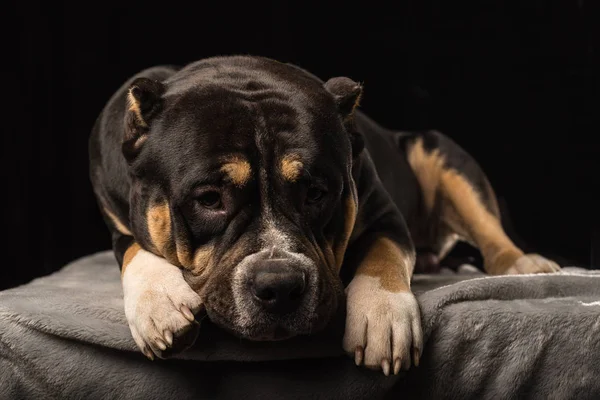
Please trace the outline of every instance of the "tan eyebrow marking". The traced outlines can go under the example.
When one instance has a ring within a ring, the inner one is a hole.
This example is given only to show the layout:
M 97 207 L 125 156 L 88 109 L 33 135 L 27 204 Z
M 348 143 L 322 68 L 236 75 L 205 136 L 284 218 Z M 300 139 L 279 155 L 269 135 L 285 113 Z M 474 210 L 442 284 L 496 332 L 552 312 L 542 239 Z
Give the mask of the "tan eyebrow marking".
M 285 179 L 291 182 L 295 182 L 300 176 L 303 164 L 298 154 L 290 153 L 292 154 L 288 154 L 282 159 L 280 169 L 281 167 L 281 173 L 284 178 Z
M 250 165 L 248 161 L 238 156 L 230 159 L 223 164 L 220 168 L 222 172 L 226 173 L 234 185 L 241 186 L 246 184 L 250 178 L 252 170 Z

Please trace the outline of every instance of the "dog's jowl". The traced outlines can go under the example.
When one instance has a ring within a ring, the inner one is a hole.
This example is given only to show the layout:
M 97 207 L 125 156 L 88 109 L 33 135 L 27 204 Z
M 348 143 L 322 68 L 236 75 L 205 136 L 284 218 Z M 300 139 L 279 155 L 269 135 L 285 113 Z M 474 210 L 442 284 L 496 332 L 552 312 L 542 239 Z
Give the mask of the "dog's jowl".
M 204 310 L 216 325 L 248 340 L 280 340 L 324 329 L 342 301 L 347 301 L 346 330 L 342 345 L 357 364 L 381 370 L 387 375 L 418 364 L 423 347 L 419 307 L 410 286 L 416 258 L 415 248 L 429 248 L 439 259 L 459 240 L 469 241 L 481 250 L 489 274 L 550 272 L 558 270 L 558 265 L 537 255 L 524 255 L 503 232 L 493 190 L 474 160 L 457 145 L 438 132 L 395 132 L 382 128 L 357 109 L 363 87 L 349 78 L 332 78 L 325 83 L 298 67 L 259 57 L 233 56 L 204 59 L 181 68 L 157 67 L 142 71 L 124 84 L 109 101 L 96 122 L 90 141 L 91 178 L 100 209 L 112 234 L 114 252 L 121 268 L 126 316 L 135 342 L 146 356 L 165 358 L 194 344 L 199 328 L 194 315 Z

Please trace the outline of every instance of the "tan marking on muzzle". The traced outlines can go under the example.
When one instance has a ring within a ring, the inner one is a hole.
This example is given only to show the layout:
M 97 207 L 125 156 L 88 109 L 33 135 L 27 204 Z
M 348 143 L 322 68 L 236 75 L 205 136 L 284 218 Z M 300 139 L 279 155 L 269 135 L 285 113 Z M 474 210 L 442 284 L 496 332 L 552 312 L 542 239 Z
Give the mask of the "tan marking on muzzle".
M 139 244 L 135 242 L 133 242 L 128 248 L 125 252 L 123 258 L 121 271 L 121 275 L 122 277 L 127 267 L 141 248 Z
M 171 220 L 169 206 L 167 202 L 161 204 L 149 207 L 147 213 L 147 220 L 148 230 L 151 239 L 154 245 L 160 253 L 164 254 L 165 253 L 170 242 L 171 232 Z
M 186 258 L 184 253 L 179 247 L 174 246 L 172 239 L 172 228 L 169 204 L 165 202 L 149 207 L 147 213 L 147 221 L 148 231 L 151 241 L 158 253 L 167 259 L 171 263 L 180 267 L 181 263 L 180 259 Z
M 193 274 L 200 275 L 208 271 L 210 267 L 214 251 L 214 245 L 207 245 L 199 248 L 195 251 L 193 263 Z
M 280 169 L 281 169 L 281 173 L 285 180 L 292 182 L 295 182 L 300 176 L 303 166 L 303 164 L 298 154 L 288 154 L 282 159 Z
M 248 161 L 238 156 L 230 159 L 221 166 L 221 171 L 225 173 L 229 178 L 234 185 L 238 186 L 242 186 L 246 184 L 250 179 L 252 170 L 250 165 Z
M 176 249 L 177 259 L 180 265 L 185 267 L 189 267 L 194 265 L 193 257 L 190 250 L 187 245 L 183 243 L 176 240 Z
M 133 236 L 130 230 L 123 224 L 117 216 L 106 207 L 104 205 L 103 209 L 106 214 L 111 220 L 113 223 L 115 227 L 121 234 L 129 236 Z
M 192 262 L 189 267 L 185 265 L 185 268 L 182 272 L 186 281 L 194 291 L 198 292 L 204 287 L 210 276 L 213 266 L 212 260 L 214 252 L 214 245 L 210 244 L 207 244 L 196 249 L 194 253 Z
M 414 254 L 410 251 L 404 250 L 392 240 L 386 237 L 378 237 L 372 244 L 366 256 L 360 265 L 357 271 L 357 275 L 365 275 L 379 278 L 382 287 L 391 292 L 410 291 L 410 280 L 415 260 Z

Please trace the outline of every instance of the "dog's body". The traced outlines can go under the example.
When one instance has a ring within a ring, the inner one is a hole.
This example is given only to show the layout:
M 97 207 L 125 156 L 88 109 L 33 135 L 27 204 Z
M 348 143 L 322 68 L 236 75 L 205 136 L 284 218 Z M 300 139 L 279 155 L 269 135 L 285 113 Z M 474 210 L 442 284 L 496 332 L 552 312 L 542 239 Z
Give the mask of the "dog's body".
M 537 255 L 526 255 L 511 242 L 502 229 L 493 190 L 475 161 L 451 140 L 438 132 L 405 133 L 386 130 L 355 109 L 363 89 L 349 78 L 334 78 L 324 83 L 299 68 L 259 57 L 222 57 L 203 60 L 180 69 L 172 67 L 153 67 L 128 80 L 113 96 L 98 119 L 90 141 L 91 177 L 102 213 L 112 234 L 114 250 L 122 271 L 126 315 L 136 343 L 148 357 L 164 357 L 193 343 L 197 327 L 193 314 L 205 308 L 211 320 L 238 335 L 254 340 L 278 340 L 324 328 L 346 292 L 347 321 L 343 347 L 355 357 L 356 363 L 394 373 L 417 362 L 422 348 L 419 307 L 409 288 L 418 248 L 428 249 L 435 262 L 446 254 L 457 240 L 467 240 L 482 251 L 486 271 L 492 274 L 550 272 L 558 270 L 558 265 Z

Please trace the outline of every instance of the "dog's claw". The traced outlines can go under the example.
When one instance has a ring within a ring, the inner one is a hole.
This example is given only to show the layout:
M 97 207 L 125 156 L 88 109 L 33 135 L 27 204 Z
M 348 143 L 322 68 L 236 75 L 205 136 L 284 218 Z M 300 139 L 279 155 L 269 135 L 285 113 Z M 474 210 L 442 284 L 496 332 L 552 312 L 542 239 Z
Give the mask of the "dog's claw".
M 164 337 L 166 342 L 168 346 L 171 346 L 173 343 L 173 335 L 170 330 L 165 330 L 164 333 Z
M 390 372 L 390 361 L 386 359 L 384 359 L 381 364 L 383 372 L 385 376 L 389 376 Z
M 416 367 L 420 366 L 419 365 L 420 358 L 419 354 L 420 352 L 418 348 L 414 348 L 413 351 L 413 362 Z
M 364 357 L 364 351 L 362 347 L 363 346 L 357 346 L 355 352 L 355 363 L 358 367 L 359 366 L 362 364 Z
M 191 322 L 192 322 L 196 319 L 195 318 L 193 314 L 189 308 L 187 306 L 183 305 L 180 310 L 185 317 L 187 319 Z
M 399 373 L 401 366 L 401 362 L 399 358 L 396 358 L 394 362 L 394 375 L 397 375 Z
M 154 360 L 154 354 L 147 348 L 145 348 L 142 352 L 146 357 L 152 361 Z

